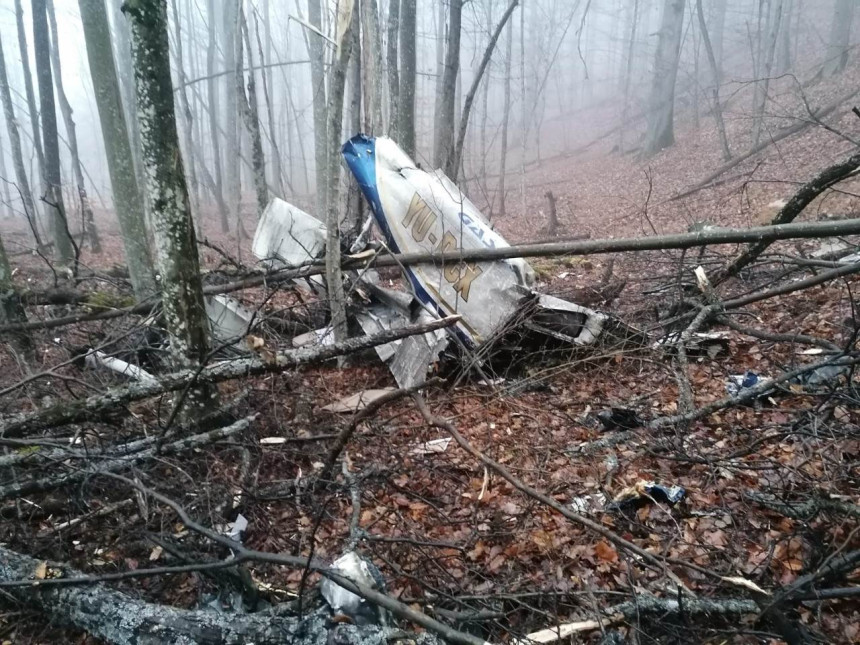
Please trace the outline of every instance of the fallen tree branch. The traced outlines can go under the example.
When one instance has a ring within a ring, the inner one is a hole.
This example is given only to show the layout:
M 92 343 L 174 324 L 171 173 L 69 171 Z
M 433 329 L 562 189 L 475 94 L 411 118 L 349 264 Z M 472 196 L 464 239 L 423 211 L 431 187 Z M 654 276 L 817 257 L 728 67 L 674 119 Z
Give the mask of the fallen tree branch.
M 790 223 L 805 210 L 810 203 L 825 191 L 837 183 L 856 173 L 860 165 L 860 153 L 856 153 L 846 159 L 819 172 L 812 179 L 802 186 L 780 210 L 772 220 L 771 225 L 777 225 Z M 711 279 L 713 285 L 717 286 L 728 278 L 733 277 L 753 262 L 766 250 L 771 242 L 765 241 L 757 241 L 749 246 L 746 250 L 729 263 L 723 270 L 717 272 Z
M 378 334 L 353 338 L 329 346 L 300 348 L 283 352 L 268 360 L 256 357 L 224 362 L 208 366 L 202 370 L 188 369 L 159 376 L 156 382 L 135 382 L 80 400 L 62 402 L 43 410 L 7 417 L 0 422 L 0 437 L 19 437 L 31 432 L 97 418 L 105 411 L 114 410 L 131 402 L 182 389 L 193 380 L 209 384 L 250 376 L 283 371 L 305 364 L 320 362 L 373 347 L 406 337 L 449 327 L 459 320 L 460 316 L 450 316 L 443 319 L 420 325 L 414 325 L 382 332 Z

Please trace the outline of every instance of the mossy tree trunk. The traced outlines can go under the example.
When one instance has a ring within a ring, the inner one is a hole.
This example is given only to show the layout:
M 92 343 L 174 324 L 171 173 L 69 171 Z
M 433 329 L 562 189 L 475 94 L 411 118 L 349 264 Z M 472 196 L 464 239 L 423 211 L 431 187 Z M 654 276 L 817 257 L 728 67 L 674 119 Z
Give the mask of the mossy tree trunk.
M 108 169 L 113 192 L 114 204 L 123 240 L 130 277 L 136 298 L 141 301 L 156 294 L 157 290 L 145 223 L 144 201 L 137 179 L 133 151 L 120 86 L 118 73 L 112 53 L 110 30 L 103 0 L 79 0 L 79 4 L 90 70 L 108 164 Z
M 157 265 L 160 276 L 164 316 L 171 343 L 171 352 L 177 364 L 183 366 L 195 366 L 206 360 L 209 349 L 209 328 L 203 298 L 197 247 L 175 118 L 174 96 L 171 76 L 167 28 L 168 22 L 166 0 L 126 0 L 122 8 L 131 18 L 132 47 L 144 169 L 151 200 Z M 198 389 L 190 393 L 192 407 L 210 405 L 214 390 Z

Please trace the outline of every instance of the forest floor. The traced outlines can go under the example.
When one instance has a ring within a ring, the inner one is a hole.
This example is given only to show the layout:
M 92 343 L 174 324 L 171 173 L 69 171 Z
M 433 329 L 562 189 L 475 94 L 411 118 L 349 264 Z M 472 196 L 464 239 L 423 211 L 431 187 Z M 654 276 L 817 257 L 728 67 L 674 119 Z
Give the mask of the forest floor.
M 749 597 L 746 590 L 701 572 L 743 577 L 766 590 L 782 589 L 819 568 L 830 554 L 860 549 L 857 519 L 827 509 L 806 515 L 767 508 L 757 495 L 771 495 L 789 505 L 824 499 L 859 504 L 860 410 L 851 388 L 790 386 L 753 405 L 728 408 L 679 428 L 628 430 L 612 445 L 593 444 L 606 435 L 594 413 L 610 407 L 632 408 L 645 420 L 677 413 L 679 396 L 672 359 L 661 351 L 613 347 L 538 361 L 494 387 L 473 382 L 428 388 L 425 397 L 434 414 L 451 420 L 473 446 L 558 503 L 581 512 L 649 552 L 694 563 L 700 570 L 675 566 L 674 575 L 700 597 Z M 647 589 L 673 599 L 680 594 L 675 582 L 515 489 L 452 442 L 444 452 L 421 454 L 421 444 L 447 435 L 427 424 L 408 398 L 390 404 L 359 426 L 346 451 L 360 493 L 361 550 L 380 567 L 392 596 L 429 611 L 428 604 L 456 612 L 486 610 L 493 615 L 484 622 L 456 624 L 493 641 L 585 617 Z M 355 391 L 395 385 L 386 367 L 356 357 L 344 369 L 328 364 L 222 385 L 223 399 L 237 398 L 235 415 L 261 414 L 243 436 L 147 465 L 147 481 L 205 523 L 223 525 L 225 501 L 241 493 L 240 513 L 249 520 L 244 544 L 262 550 L 336 558 L 349 538 L 353 504 L 345 485 L 311 486 L 346 418 L 321 408 Z M 546 190 L 555 194 L 562 226 L 555 238 L 586 234 L 596 239 L 682 231 L 697 221 L 726 226 L 764 224 L 772 218 L 771 201 L 788 198 L 796 187 L 856 144 L 816 126 L 777 144 L 727 173 L 735 179 L 682 199 L 671 200 L 722 164 L 710 118 L 702 115 L 699 129 L 682 122 L 676 145 L 646 162 L 610 151 L 610 139 L 580 155 L 548 159 L 525 174 L 525 214 L 518 186 L 508 194 L 508 216 L 494 222 L 511 243 L 545 238 Z M 0 531 L 0 542 L 38 558 L 65 561 L 86 572 L 105 573 L 179 561 L 150 538 L 156 534 L 192 556 L 224 557 L 186 531 L 169 509 L 133 505 L 61 530 L 58 524 L 131 497 L 112 482 L 95 480 L 17 501 Z M 772 333 L 811 335 L 841 345 L 854 340 L 856 279 L 849 278 L 746 307 L 741 322 Z M 690 357 L 689 376 L 697 407 L 725 398 L 727 377 L 750 370 L 769 377 L 817 359 L 807 344 L 762 341 L 716 325 L 729 336 L 728 350 L 714 357 Z M 627 285 L 610 310 L 652 334 L 661 327 L 656 315 L 671 304 L 678 251 L 617 255 L 613 274 Z M 622 622 L 617 628 L 640 642 L 779 643 L 782 639 L 750 616 L 692 620 L 682 615 Z M 0 401 L 3 414 L 40 406 L 50 399 L 77 397 L 122 381 L 67 365 Z M 860 641 L 860 600 L 847 598 L 798 604 L 790 617 L 833 644 Z M 210 600 L 215 584 L 197 573 L 122 581 L 118 587 L 146 599 L 194 608 Z M 598 284 L 608 256 L 535 261 L 542 291 L 563 296 Z M 39 333 L 39 371 L 69 359 L 69 350 L 116 335 L 136 321 L 111 321 Z M 0 615 L 0 642 L 88 642 L 88 636 L 58 629 L 24 609 Z M 770 261 L 725 286 L 722 297 L 746 293 L 798 275 L 777 253 L 809 254 L 821 241 L 773 246 Z M 686 498 L 678 504 L 648 503 L 637 509 L 609 512 L 600 501 L 647 481 L 685 488 Z M 126 418 L 89 429 L 114 441 L 164 422 L 163 400 L 132 405 Z M 302 585 L 304 571 L 251 563 L 249 569 L 271 600 L 289 599 Z M 857 179 L 815 202 L 802 219 L 859 212 Z M 123 262 L 117 227 L 101 212 L 102 255 L 82 254 L 82 266 L 103 272 Z M 49 280 L 37 257 L 15 256 L 19 279 L 36 288 Z M 860 67 L 842 82 L 809 90 L 817 104 L 827 104 L 851 83 L 860 84 Z M 209 218 L 204 238 L 237 257 L 236 244 Z M 726 111 L 734 148 L 745 150 L 743 110 Z M 10 387 L 24 376 L 3 348 L 0 388 Z M 858 133 L 860 120 L 849 112 L 830 124 L 846 133 Z M 203 246 L 200 253 L 207 269 L 226 267 L 219 253 Z M 719 264 L 734 248 L 722 248 L 701 255 L 703 265 Z M 240 296 L 250 308 L 260 307 L 269 295 L 254 289 Z M 784 114 L 797 114 L 797 99 L 786 82 Z M 27 232 L 4 234 L 10 253 Z M 860 582 L 856 570 L 837 581 L 841 588 Z M 248 449 L 253 466 L 250 478 L 242 457 Z M 284 307 L 295 301 L 285 293 L 274 303 Z M 246 243 L 240 255 L 247 265 L 252 257 Z M 259 440 L 281 436 L 280 445 Z

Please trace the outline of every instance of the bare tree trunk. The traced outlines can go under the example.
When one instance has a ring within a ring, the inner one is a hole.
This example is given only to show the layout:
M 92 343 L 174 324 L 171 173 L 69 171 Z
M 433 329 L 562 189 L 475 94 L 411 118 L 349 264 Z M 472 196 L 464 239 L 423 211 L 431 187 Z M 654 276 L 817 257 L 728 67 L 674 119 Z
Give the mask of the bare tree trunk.
M 10 142 L 11 155 L 17 183 L 17 187 L 21 197 L 24 210 L 33 232 L 37 248 L 42 248 L 42 243 L 38 230 L 36 210 L 23 156 L 20 138 L 8 78 L 2 42 L 2 34 L 0 34 L 0 100 L 3 106 L 4 118 Z
M 506 213 L 506 169 L 508 145 L 508 138 L 511 108 L 511 84 L 513 37 L 513 24 L 509 23 L 507 30 L 506 54 L 504 76 L 504 102 L 502 122 L 499 179 L 498 187 L 499 207 L 498 213 L 500 217 L 504 217 Z
M 723 50 L 727 4 L 728 0 L 713 0 L 712 5 L 712 14 L 711 22 L 712 28 L 710 32 L 711 40 L 718 71 L 718 81 L 721 82 L 723 77 Z
M 791 21 L 794 10 L 794 0 L 786 0 L 780 35 L 779 48 L 777 54 L 776 75 L 779 76 L 789 73 L 793 66 L 793 61 L 791 41 Z
M 328 192 L 329 182 L 327 176 L 328 167 L 329 141 L 327 134 L 328 123 L 326 110 L 327 100 L 325 77 L 324 45 L 322 37 L 314 33 L 307 34 L 308 51 L 310 59 L 313 96 L 313 109 L 315 148 L 315 181 L 317 189 L 317 210 L 320 215 L 328 213 L 329 197 Z M 322 32 L 322 19 L 321 0 L 308 0 L 308 14 L 310 24 Z
M 400 0 L 389 0 L 387 31 L 387 70 L 389 101 L 388 128 L 388 137 L 398 138 L 396 126 L 398 118 L 399 81 L 398 66 L 398 37 L 400 17 Z
M 674 144 L 674 115 L 675 87 L 678 70 L 686 0 L 664 0 L 662 19 L 655 59 L 649 105 L 648 127 L 643 155 L 650 156 Z
M 354 11 L 338 16 L 338 29 L 336 33 L 341 36 L 337 44 L 337 50 L 331 73 L 329 89 L 328 122 L 329 145 L 328 152 L 329 166 L 326 173 L 328 184 L 328 208 L 326 220 L 327 233 L 326 250 L 326 278 L 331 315 L 331 325 L 335 341 L 341 341 L 347 337 L 347 328 L 346 310 L 341 267 L 340 230 L 340 201 L 339 197 L 341 160 L 341 134 L 343 118 L 343 107 L 347 69 L 353 46 L 353 30 L 358 27 L 357 5 Z
M 463 111 L 459 126 L 459 130 L 456 141 L 445 162 L 445 172 L 450 177 L 455 178 L 459 170 L 471 109 L 482 78 L 491 58 L 497 42 L 505 25 L 518 4 L 519 0 L 512 0 L 496 28 L 486 48 L 481 61 L 475 73 L 475 77 L 464 101 Z
M 209 123 L 209 135 L 212 149 L 214 180 L 214 198 L 219 211 L 220 223 L 222 233 L 229 232 L 229 212 L 224 197 L 220 139 L 221 135 L 218 126 L 218 116 L 220 112 L 219 97 L 219 85 L 215 73 L 215 58 L 218 50 L 217 33 L 217 13 L 215 0 L 208 0 L 207 5 L 208 31 L 207 54 L 207 91 L 209 103 L 208 117 Z
M 199 185 L 196 172 L 193 138 L 193 125 L 194 121 L 187 95 L 186 86 L 186 76 L 184 66 L 184 51 L 182 41 L 182 32 L 178 4 L 178 0 L 172 0 L 172 5 L 174 28 L 174 38 L 176 43 L 175 52 L 175 62 L 177 70 L 178 91 L 182 121 L 181 129 L 184 142 L 185 156 L 188 160 L 187 167 L 187 174 L 192 196 L 192 212 L 197 221 L 198 231 L 202 225 L 199 200 Z
M 45 175 L 45 163 L 39 112 L 33 83 L 23 10 L 21 0 L 16 0 L 16 22 L 23 75 L 33 146 L 36 153 L 37 165 L 36 172 L 38 177 L 31 177 L 30 185 L 35 190 L 34 184 L 38 178 L 38 193 L 34 192 L 35 202 L 37 209 L 31 213 L 32 220 L 37 228 L 41 225 L 44 231 L 50 231 L 51 215 L 50 207 L 40 199 L 48 193 Z
M 364 131 L 369 134 L 379 134 L 383 132 L 382 100 L 382 50 L 377 0 L 361 0 L 360 7 L 361 14 L 362 54 L 361 65 L 364 79 L 363 88 L 365 110 Z
M 696 0 L 697 5 L 696 7 L 700 29 L 705 47 L 710 67 L 712 78 L 714 84 L 711 90 L 712 103 L 712 107 L 722 150 L 724 161 L 729 161 L 732 157 L 729 145 L 723 117 L 719 94 L 719 71 L 716 58 L 711 43 L 703 11 L 702 0 Z
M 21 57 L 24 82 L 31 128 L 33 143 L 36 153 L 41 191 L 45 193 L 45 164 L 43 147 L 41 139 L 41 130 L 30 65 L 30 57 L 27 45 L 26 32 L 24 24 L 24 15 L 21 0 L 15 0 L 15 8 L 20 57 Z M 36 217 L 37 213 L 33 212 L 32 216 Z
M 0 180 L 0 184 L 2 184 L 4 202 L 5 206 L 6 217 L 13 218 L 13 211 L 11 195 L 9 187 L 9 182 L 5 181 L 8 177 L 8 172 L 6 162 L 5 150 L 2 139 L 2 135 L 0 135 L 0 175 L 4 180 Z
M 783 0 L 774 0 L 773 5 L 769 7 L 765 31 L 767 39 L 760 54 L 755 88 L 753 114 L 753 147 L 757 146 L 760 141 L 768 95 L 770 79 L 774 60 L 777 42 L 783 11 Z
M 273 102 L 274 98 L 272 94 L 273 89 L 271 69 L 263 69 L 261 76 L 265 104 L 266 106 L 272 164 L 273 185 L 278 191 L 281 198 L 287 195 L 284 183 L 284 174 L 279 146 L 277 142 L 279 138 L 274 115 Z M 266 38 L 269 45 L 267 50 L 264 50 L 260 36 L 260 24 L 255 13 L 255 33 L 261 66 L 271 62 L 271 38 L 269 20 L 267 19 L 265 24 Z M 265 9 L 268 13 L 268 0 L 266 0 Z M 268 51 L 268 55 L 264 55 L 263 51 Z
M 399 30 L 400 71 L 399 84 L 397 134 L 400 146 L 408 155 L 414 157 L 416 152 L 415 117 L 416 57 L 416 0 L 401 0 Z
M 242 239 L 241 204 L 241 168 L 240 164 L 241 146 L 241 137 L 238 120 L 240 109 L 238 86 L 241 82 L 242 72 L 237 60 L 237 53 L 241 46 L 241 38 L 238 28 L 238 11 L 241 0 L 225 0 L 222 5 L 223 9 L 222 20 L 222 39 L 221 48 L 225 70 L 234 72 L 225 76 L 225 90 L 224 121 L 225 139 L 224 178 L 227 191 L 225 200 L 229 207 L 230 215 L 235 219 L 237 241 Z
M 362 115 L 362 99 L 367 97 L 367 91 L 376 91 L 368 85 L 374 81 L 363 82 L 365 60 L 373 54 L 364 51 L 360 31 L 364 24 L 365 17 L 362 12 L 369 3 L 365 0 L 356 0 L 353 26 L 351 30 L 352 48 L 348 69 L 349 83 L 349 109 L 346 120 L 348 132 L 346 136 L 351 136 L 360 132 L 371 132 L 370 128 L 363 128 L 363 116 L 365 124 L 371 125 L 372 115 L 367 112 Z M 346 211 L 341 226 L 342 231 L 350 242 L 356 238 L 363 223 L 362 212 L 362 196 L 356 180 L 351 173 L 347 173 Z M 372 111 L 373 106 L 365 102 L 366 108 Z
M 851 27 L 853 22 L 856 0 L 836 0 L 835 5 L 828 44 L 827 57 L 823 69 L 825 76 L 832 76 L 840 73 L 846 68 L 849 56 Z
M 110 29 L 105 10 L 104 0 L 78 0 L 87 52 L 89 66 L 107 159 L 107 165 L 112 187 L 114 204 L 124 245 L 126 262 L 136 298 L 142 301 L 156 294 L 157 290 L 145 222 L 144 202 L 138 182 L 116 66 L 112 53 Z
M 59 264 L 65 268 L 76 269 L 77 251 L 70 235 L 63 198 L 58 136 L 50 56 L 50 43 L 45 0 L 32 0 L 34 49 L 41 110 L 40 109 L 45 160 L 45 175 L 48 191 L 46 196 L 52 217 L 53 237 L 55 245 L 55 251 Z
M 168 45 L 166 0 L 126 0 L 122 8 L 131 18 L 132 43 L 143 156 L 149 190 L 152 196 L 155 245 L 161 284 L 164 316 L 171 341 L 171 352 L 178 365 L 194 367 L 205 361 L 209 350 L 208 323 L 204 306 L 196 240 L 189 204 L 186 182 L 176 125 Z M 218 390 L 202 388 L 193 388 L 189 398 L 195 410 L 211 406 Z
M 241 37 L 237 51 L 237 63 L 239 71 L 237 89 L 241 114 L 249 136 L 251 140 L 252 156 L 252 165 L 257 203 L 257 216 L 261 216 L 267 205 L 269 199 L 266 178 L 265 163 L 260 124 L 258 104 L 256 94 L 256 84 L 252 52 L 247 24 L 244 11 L 240 6 L 239 11 L 239 25 L 241 32 Z M 249 71 L 247 86 L 247 96 L 243 84 L 244 74 L 241 70 L 243 66 L 242 43 L 243 39 L 247 50 Z
M 26 314 L 20 298 L 13 284 L 11 268 L 9 264 L 2 238 L 0 238 L 0 321 L 2 325 L 27 322 Z M 28 355 L 32 352 L 32 339 L 25 330 L 10 334 L 16 349 Z
M 639 12 L 640 0 L 634 0 L 632 7 L 630 9 L 631 14 L 623 88 L 623 97 L 621 126 L 619 129 L 619 152 L 624 155 L 625 142 L 624 138 L 627 128 L 628 115 L 629 111 L 630 88 L 632 77 L 635 49 L 636 40 L 639 18 Z
M 455 159 L 454 148 L 456 91 L 460 60 L 460 43 L 463 0 L 449 0 L 449 12 L 447 45 L 444 68 L 442 72 L 442 84 L 440 105 L 434 130 L 435 139 L 434 144 L 434 168 L 444 168 L 447 174 L 455 181 L 458 166 L 454 166 Z
M 73 117 L 73 112 L 65 94 L 62 79 L 62 71 L 59 52 L 59 43 L 56 19 L 54 9 L 53 0 L 47 0 L 46 5 L 51 37 L 51 58 L 58 101 L 63 118 L 70 152 L 72 170 L 75 178 L 78 195 L 80 201 L 84 230 L 93 252 L 101 253 L 101 246 L 86 188 L 78 152 L 78 148 L 75 124 Z

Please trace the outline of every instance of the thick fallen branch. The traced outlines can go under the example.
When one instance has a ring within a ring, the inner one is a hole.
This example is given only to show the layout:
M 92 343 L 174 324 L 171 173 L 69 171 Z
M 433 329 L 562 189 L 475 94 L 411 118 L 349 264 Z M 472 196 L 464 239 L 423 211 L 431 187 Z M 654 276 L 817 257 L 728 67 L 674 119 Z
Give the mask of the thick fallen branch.
M 187 369 L 159 376 L 156 382 L 135 382 L 80 400 L 63 402 L 42 410 L 8 417 L 0 421 L 0 437 L 19 437 L 31 432 L 78 422 L 97 419 L 105 412 L 110 411 L 134 401 L 181 389 L 193 381 L 212 384 L 243 377 L 283 371 L 302 365 L 319 362 L 377 346 L 391 341 L 448 327 L 459 320 L 459 316 L 451 316 L 441 320 L 385 331 L 375 335 L 354 338 L 329 346 L 301 348 L 280 353 L 271 360 L 263 360 L 257 357 L 219 363 L 206 367 L 202 371 Z
M 214 643 L 220 645 L 239 645 L 243 643 L 256 643 L 260 645 L 277 645 L 288 642 L 323 645 L 328 642 L 330 629 L 325 612 L 318 611 L 300 620 L 271 613 L 247 614 L 233 614 L 202 610 L 198 611 L 178 609 L 172 607 L 144 602 L 100 584 L 74 586 L 44 585 L 33 577 L 42 564 L 37 560 L 0 546 L 0 582 L 31 579 L 29 586 L 5 587 L 4 594 L 7 599 L 11 597 L 30 609 L 39 609 L 60 623 L 74 625 L 109 643 L 125 645 Z M 372 626 L 361 631 L 351 627 L 346 633 L 346 643 L 384 643 L 385 630 Z M 68 567 L 51 565 L 49 570 L 61 572 L 62 578 L 85 578 L 84 574 Z
M 91 455 L 89 465 L 57 475 L 51 475 L 30 480 L 20 481 L 0 487 L 0 500 L 55 489 L 68 484 L 90 478 L 97 475 L 129 468 L 150 459 L 156 455 L 156 447 L 152 446 L 123 455 L 111 453 L 103 454 L 96 453 Z M 161 446 L 160 455 L 176 455 L 227 438 L 244 431 L 257 415 L 252 415 L 225 427 L 184 438 Z
M 823 170 L 800 188 L 780 210 L 771 222 L 772 226 L 790 223 L 815 199 L 825 191 L 837 183 L 856 173 L 860 167 L 860 153 L 856 153 L 846 159 Z M 756 241 L 710 280 L 715 287 L 725 280 L 736 275 L 743 269 L 752 263 L 766 250 L 771 242 L 765 241 Z

